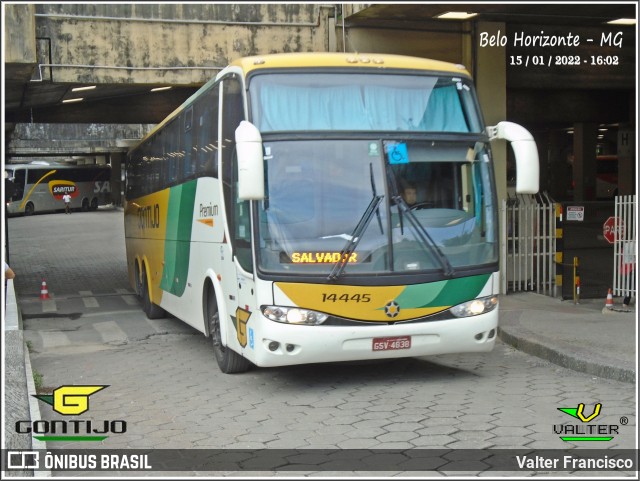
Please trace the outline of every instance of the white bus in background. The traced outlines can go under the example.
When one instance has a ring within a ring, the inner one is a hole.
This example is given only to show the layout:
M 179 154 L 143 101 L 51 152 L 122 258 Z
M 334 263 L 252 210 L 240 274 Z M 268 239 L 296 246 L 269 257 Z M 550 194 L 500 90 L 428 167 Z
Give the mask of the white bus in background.
M 110 182 L 111 174 L 111 165 L 74 166 L 50 164 L 33 163 L 33 164 L 5 164 L 6 206 L 8 215 L 31 215 L 35 213 L 54 212 L 66 208 L 62 199 L 67 192 L 71 195 L 71 208 L 84 211 L 95 210 L 102 205 L 106 205 L 112 203 Z

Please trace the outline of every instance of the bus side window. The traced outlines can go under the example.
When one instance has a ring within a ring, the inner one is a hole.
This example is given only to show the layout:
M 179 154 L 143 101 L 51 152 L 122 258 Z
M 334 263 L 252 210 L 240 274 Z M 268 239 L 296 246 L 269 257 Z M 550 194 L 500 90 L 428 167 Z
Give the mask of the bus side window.
M 197 160 L 197 174 L 199 177 L 204 176 L 218 177 L 217 166 L 218 113 L 219 91 L 219 84 L 215 84 L 210 90 L 208 90 L 194 107 L 194 122 L 193 129 L 195 141 L 194 148 L 195 146 L 194 154 Z
M 246 201 L 239 201 L 237 194 L 237 158 L 235 146 L 235 130 L 244 118 L 244 111 L 241 82 L 232 74 L 222 80 L 223 90 L 221 154 L 222 158 L 222 173 L 225 205 L 233 251 L 243 269 L 249 272 L 253 271 L 253 265 L 251 245 L 250 212 L 250 203 Z

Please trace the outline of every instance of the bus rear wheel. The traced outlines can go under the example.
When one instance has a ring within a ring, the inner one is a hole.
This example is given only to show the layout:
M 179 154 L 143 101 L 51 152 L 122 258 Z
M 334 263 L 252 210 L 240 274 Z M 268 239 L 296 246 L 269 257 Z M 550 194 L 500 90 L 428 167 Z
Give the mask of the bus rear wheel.
M 142 298 L 143 310 L 149 319 L 158 319 L 162 318 L 166 316 L 165 310 L 156 304 L 153 303 L 150 298 L 149 289 L 146 273 L 143 271 L 142 284 Z
M 98 199 L 94 197 L 95 198 L 92 198 L 90 205 L 90 210 L 92 211 L 96 211 L 98 208 Z
M 209 288 L 207 296 L 206 309 L 206 316 L 212 341 L 215 358 L 218 365 L 221 371 L 226 374 L 242 373 L 250 369 L 252 363 L 234 351 L 223 345 L 222 340 L 220 326 L 220 317 L 216 302 L 215 295 L 213 288 Z

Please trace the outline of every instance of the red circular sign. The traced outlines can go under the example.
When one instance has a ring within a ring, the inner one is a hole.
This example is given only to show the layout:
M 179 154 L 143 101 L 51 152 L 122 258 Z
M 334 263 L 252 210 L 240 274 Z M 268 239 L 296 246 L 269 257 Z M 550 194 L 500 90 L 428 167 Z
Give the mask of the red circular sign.
M 621 218 L 612 216 L 607 219 L 603 225 L 603 236 L 609 243 L 613 244 L 617 240 L 622 239 L 624 235 L 624 223 Z

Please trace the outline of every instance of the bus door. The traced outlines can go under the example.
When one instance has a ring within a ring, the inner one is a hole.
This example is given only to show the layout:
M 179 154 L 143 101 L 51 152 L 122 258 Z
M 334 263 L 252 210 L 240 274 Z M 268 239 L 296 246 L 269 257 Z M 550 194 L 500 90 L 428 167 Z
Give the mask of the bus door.
M 236 75 L 232 74 L 223 79 L 223 103 L 221 111 L 221 152 L 224 202 L 230 238 L 226 247 L 231 247 L 232 257 L 224 262 L 224 272 L 222 282 L 226 305 L 233 327 L 233 332 L 227 331 L 227 344 L 233 346 L 234 336 L 241 348 L 249 347 L 253 349 L 253 338 L 250 334 L 247 325 L 255 304 L 255 283 L 253 277 L 253 261 L 251 243 L 250 202 L 238 200 L 237 177 L 237 155 L 235 145 L 235 130 L 244 118 L 242 84 Z
M 21 201 L 24 195 L 25 184 L 26 180 L 26 169 L 17 169 L 13 172 L 13 176 L 9 180 L 11 183 L 11 191 L 7 190 L 8 200 L 13 201 Z

